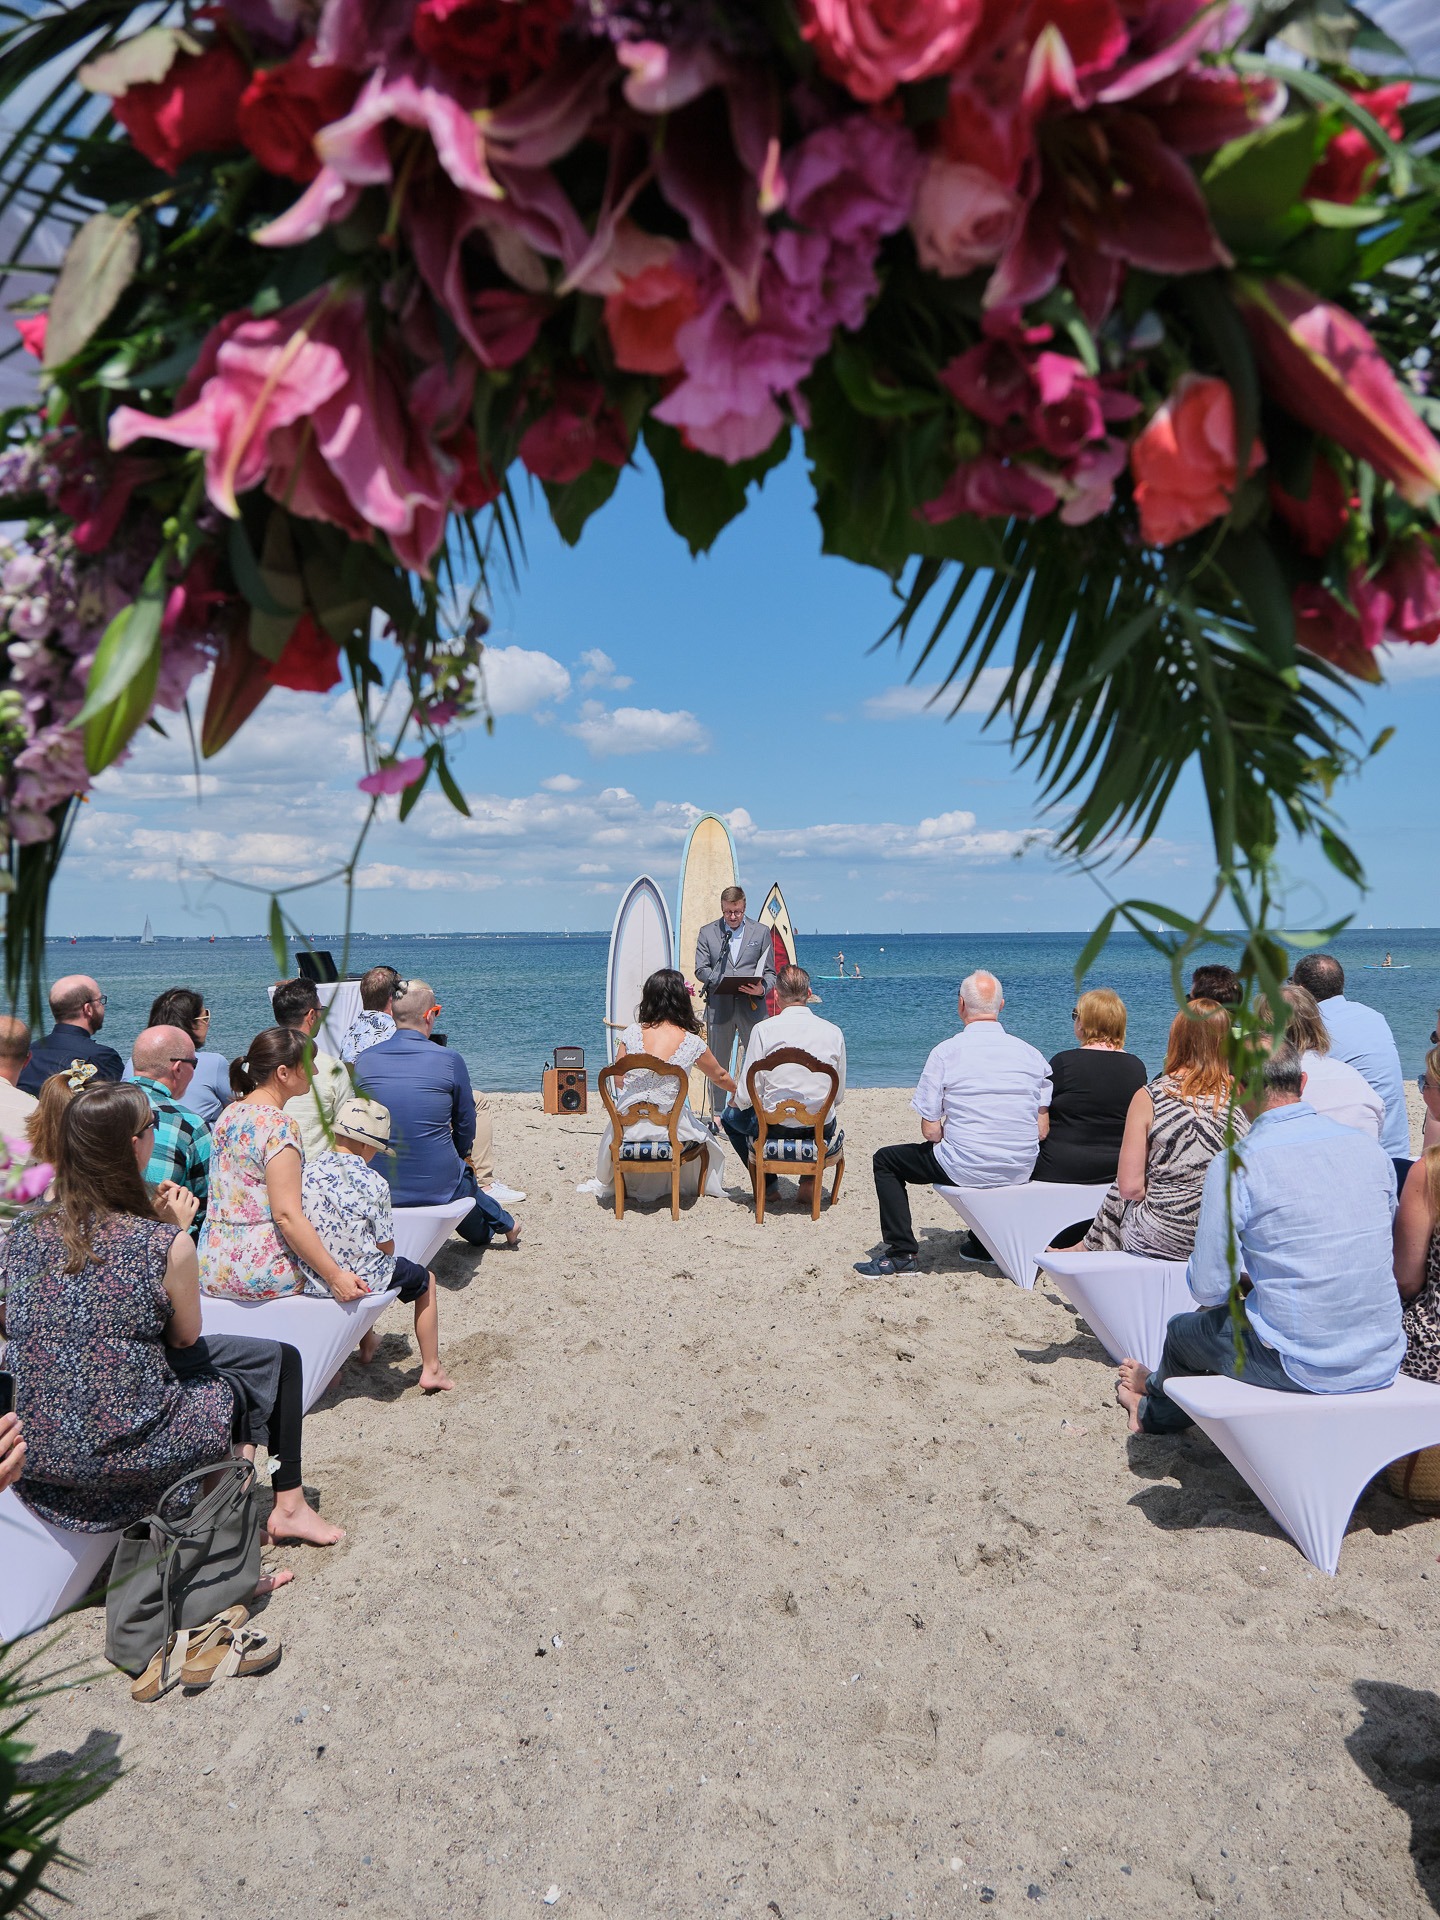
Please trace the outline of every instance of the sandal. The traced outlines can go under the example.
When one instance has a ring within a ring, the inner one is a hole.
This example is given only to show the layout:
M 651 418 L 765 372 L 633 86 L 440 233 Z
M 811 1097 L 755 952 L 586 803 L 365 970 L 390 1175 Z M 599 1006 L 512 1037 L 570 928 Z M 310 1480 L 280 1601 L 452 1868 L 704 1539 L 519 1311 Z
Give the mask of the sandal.
M 279 1662 L 282 1652 L 281 1640 L 258 1626 L 238 1625 L 224 1630 L 202 1649 L 195 1652 L 184 1662 L 181 1676 L 187 1689 L 202 1690 L 216 1680 L 238 1675 L 251 1676 L 267 1672 Z
M 184 1665 L 233 1629 L 242 1626 L 249 1617 L 247 1607 L 237 1603 L 197 1628 L 181 1629 L 154 1655 L 144 1671 L 132 1684 L 131 1696 L 136 1702 L 149 1703 L 181 1682 Z

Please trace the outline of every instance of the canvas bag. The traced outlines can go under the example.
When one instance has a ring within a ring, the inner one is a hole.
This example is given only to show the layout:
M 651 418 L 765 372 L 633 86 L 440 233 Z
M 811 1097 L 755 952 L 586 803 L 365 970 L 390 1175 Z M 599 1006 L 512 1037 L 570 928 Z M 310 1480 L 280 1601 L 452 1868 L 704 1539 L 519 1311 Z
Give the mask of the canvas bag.
M 164 1492 L 154 1513 L 124 1531 L 117 1547 L 107 1595 L 106 1658 L 125 1672 L 138 1676 L 175 1631 L 204 1624 L 228 1606 L 252 1598 L 261 1573 L 261 1527 L 253 1462 L 229 1458 L 183 1475 Z M 177 1497 L 185 1487 L 220 1473 L 220 1483 L 187 1510 L 179 1510 Z

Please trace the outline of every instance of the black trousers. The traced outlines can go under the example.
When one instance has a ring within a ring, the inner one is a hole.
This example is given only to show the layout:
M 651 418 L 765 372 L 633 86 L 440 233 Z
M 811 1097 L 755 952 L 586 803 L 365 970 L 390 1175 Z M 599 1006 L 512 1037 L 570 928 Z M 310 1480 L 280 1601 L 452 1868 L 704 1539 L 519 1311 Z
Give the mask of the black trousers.
M 886 1146 L 873 1155 L 873 1173 L 880 1218 L 881 1232 L 889 1256 L 896 1260 L 914 1258 L 919 1248 L 913 1232 L 907 1189 L 909 1184 L 948 1184 L 950 1177 L 939 1162 L 932 1145 L 927 1142 Z

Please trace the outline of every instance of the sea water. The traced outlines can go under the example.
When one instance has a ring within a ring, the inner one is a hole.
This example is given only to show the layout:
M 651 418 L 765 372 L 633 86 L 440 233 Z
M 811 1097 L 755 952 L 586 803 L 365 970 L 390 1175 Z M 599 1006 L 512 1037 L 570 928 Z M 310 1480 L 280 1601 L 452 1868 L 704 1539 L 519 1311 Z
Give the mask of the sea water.
M 857 1086 L 913 1086 L 930 1047 L 955 1029 L 957 983 L 971 970 L 984 967 L 1000 976 L 1006 996 L 1005 1025 L 1048 1054 L 1072 1044 L 1073 967 L 1086 934 L 799 934 L 796 946 L 824 1002 L 818 1010 L 846 1034 L 850 1084 Z M 357 936 L 351 940 L 350 972 L 383 962 L 430 982 L 443 1009 L 436 1026 L 465 1057 L 474 1084 L 493 1090 L 539 1090 L 541 1070 L 555 1045 L 582 1045 L 592 1072 L 606 1060 L 604 1017 L 608 933 L 489 933 L 427 936 Z M 194 986 L 213 1013 L 210 1045 L 233 1057 L 268 1020 L 266 990 L 276 978 L 273 954 L 265 939 L 160 939 L 154 944 L 96 938 L 47 943 L 47 975 L 87 970 L 109 996 L 104 1039 L 127 1053 L 155 995 L 169 986 Z M 1407 1076 L 1418 1072 L 1440 1009 L 1440 929 L 1347 931 L 1332 944 L 1347 971 L 1347 995 L 1380 1008 L 1392 1025 Z M 1175 1006 L 1167 963 L 1136 934 L 1115 936 L 1085 981 L 1117 990 L 1129 1010 L 1128 1045 L 1158 1071 Z M 842 950 L 847 977 L 858 965 L 861 979 L 832 980 Z M 342 940 L 317 934 L 315 944 L 340 954 Z M 1378 970 L 1388 950 L 1395 966 Z

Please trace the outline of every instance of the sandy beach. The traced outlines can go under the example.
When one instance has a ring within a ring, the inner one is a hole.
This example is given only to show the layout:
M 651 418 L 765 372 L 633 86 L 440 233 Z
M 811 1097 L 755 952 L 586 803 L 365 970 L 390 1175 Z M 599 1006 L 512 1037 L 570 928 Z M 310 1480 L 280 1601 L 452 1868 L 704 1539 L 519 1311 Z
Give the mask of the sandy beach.
M 815 1224 L 789 1197 L 757 1228 L 734 1156 L 728 1198 L 627 1214 L 574 1191 L 593 1171 L 598 1118 L 546 1118 L 533 1095 L 497 1096 L 497 1169 L 528 1192 L 523 1250 L 476 1255 L 454 1240 L 441 1257 L 442 1336 L 457 1392 L 422 1401 L 408 1309 L 394 1308 L 374 1367 L 351 1365 L 306 1422 L 306 1482 L 350 1536 L 339 1549 L 290 1553 L 297 1580 L 263 1614 L 286 1642 L 276 1673 L 139 1707 L 115 1674 L 45 1703 L 34 1728 L 39 1752 L 112 1749 L 127 1772 L 66 1834 L 88 1871 L 63 1880 L 83 1920 L 263 1920 L 344 1911 L 378 1920 L 447 1915 L 605 1920 L 733 1914 L 790 1920 L 956 1914 L 1420 1916 L 1440 1909 L 1440 1658 L 1434 1634 L 1440 1530 L 1374 1486 L 1361 1500 L 1335 1580 L 1312 1570 L 1203 1436 L 1127 1439 L 1102 1348 L 1057 1295 L 960 1262 L 956 1216 L 928 1191 L 915 1196 L 925 1272 L 897 1284 L 861 1281 L 850 1265 L 876 1242 L 870 1152 L 916 1131 L 906 1092 L 861 1091 L 844 1108 L 849 1163 L 840 1204 Z M 62 1652 L 97 1659 L 104 1621 L 80 1614 Z

